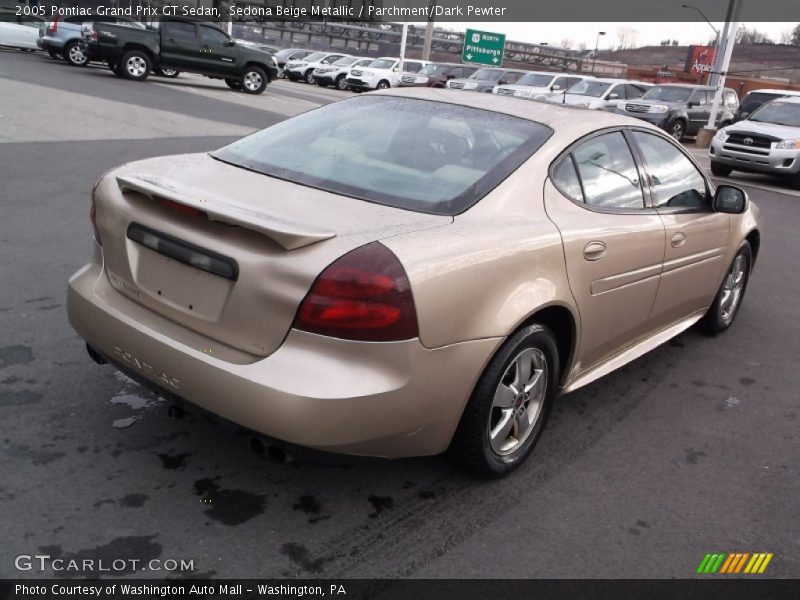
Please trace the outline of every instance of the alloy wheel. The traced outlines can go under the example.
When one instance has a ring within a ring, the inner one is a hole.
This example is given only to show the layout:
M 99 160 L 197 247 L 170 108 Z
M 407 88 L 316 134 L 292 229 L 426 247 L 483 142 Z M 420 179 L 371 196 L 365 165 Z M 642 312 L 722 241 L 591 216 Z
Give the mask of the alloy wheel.
M 128 59 L 126 66 L 126 70 L 131 76 L 136 78 L 141 77 L 147 73 L 147 64 L 143 57 L 137 56 L 133 56 Z
M 251 71 L 246 73 L 243 79 L 243 84 L 248 90 L 252 91 L 256 91 L 261 87 L 262 83 L 262 79 L 260 75 L 255 72 Z
M 488 425 L 488 432 L 491 449 L 500 456 L 510 455 L 524 444 L 542 415 L 547 391 L 548 369 L 546 357 L 542 351 L 536 348 L 525 348 L 513 359 L 507 368 L 495 392 Z
M 746 277 L 747 262 L 744 254 L 739 254 L 736 258 L 731 268 L 726 277 L 720 301 L 720 312 L 722 320 L 726 325 L 730 324 L 735 314 L 741 299 Z

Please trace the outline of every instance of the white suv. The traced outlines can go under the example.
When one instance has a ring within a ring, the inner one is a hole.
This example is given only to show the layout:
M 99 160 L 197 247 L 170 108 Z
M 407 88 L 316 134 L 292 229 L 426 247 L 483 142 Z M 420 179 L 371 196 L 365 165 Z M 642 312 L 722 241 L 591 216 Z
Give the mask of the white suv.
M 375 60 L 366 67 L 352 68 L 346 80 L 348 86 L 355 91 L 361 91 L 369 89 L 385 89 L 399 86 L 402 73 L 417 73 L 430 62 L 408 58 L 403 61 L 403 72 L 400 70 L 400 58 L 382 57 Z
M 376 59 L 365 57 L 348 56 L 344 57 L 329 65 L 320 66 L 314 69 L 313 76 L 315 81 L 319 86 L 324 87 L 330 85 L 334 85 L 337 89 L 346 90 L 348 86 L 346 79 L 352 69 L 356 69 L 360 67 L 365 67 Z
M 291 61 L 286 64 L 284 68 L 284 76 L 294 81 L 303 80 L 310 84 L 315 82 L 313 73 L 316 68 L 329 65 L 348 55 L 340 53 L 315 52 L 297 61 Z
M 543 99 L 554 92 L 563 92 L 581 81 L 594 78 L 590 76 L 550 72 L 529 72 L 513 85 L 500 85 L 493 87 L 492 93 L 499 95 L 506 95 L 528 99 Z

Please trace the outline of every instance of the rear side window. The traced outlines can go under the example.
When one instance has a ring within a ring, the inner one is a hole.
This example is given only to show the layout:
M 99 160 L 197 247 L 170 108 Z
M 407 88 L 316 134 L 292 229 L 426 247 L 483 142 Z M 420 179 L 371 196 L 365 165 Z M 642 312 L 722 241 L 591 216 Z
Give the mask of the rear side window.
M 638 173 L 632 154 L 622 133 L 614 132 L 592 138 L 573 151 L 573 155 L 583 187 L 585 204 L 600 208 L 623 209 L 644 209 L 644 200 Z
M 575 201 L 584 202 L 583 194 L 571 154 L 562 159 L 553 170 L 553 182 L 556 187 L 562 194 Z
M 453 215 L 462 212 L 478 201 L 512 173 L 552 135 L 551 129 L 537 122 L 490 111 L 405 97 L 365 96 L 341 101 L 303 114 L 238 141 L 214 153 L 214 157 L 223 161 L 295 183 L 390 206 L 433 214 Z
M 191 23 L 179 22 L 166 22 L 161 25 L 166 36 L 184 39 L 196 39 L 196 32 L 195 25 Z

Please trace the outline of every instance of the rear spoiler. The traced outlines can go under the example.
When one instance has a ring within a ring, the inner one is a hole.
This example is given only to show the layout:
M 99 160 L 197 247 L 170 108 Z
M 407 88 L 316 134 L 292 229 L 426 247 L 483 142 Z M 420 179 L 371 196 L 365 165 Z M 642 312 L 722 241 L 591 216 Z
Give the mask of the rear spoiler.
M 242 227 L 265 235 L 287 250 L 293 250 L 335 237 L 335 232 L 306 226 L 300 223 L 292 222 L 275 215 L 253 209 L 222 198 L 209 198 L 203 191 L 179 185 L 164 179 L 147 175 L 137 176 L 116 176 L 117 182 L 121 191 L 135 191 L 152 199 L 161 198 L 198 210 L 206 214 L 209 220 L 221 222 Z

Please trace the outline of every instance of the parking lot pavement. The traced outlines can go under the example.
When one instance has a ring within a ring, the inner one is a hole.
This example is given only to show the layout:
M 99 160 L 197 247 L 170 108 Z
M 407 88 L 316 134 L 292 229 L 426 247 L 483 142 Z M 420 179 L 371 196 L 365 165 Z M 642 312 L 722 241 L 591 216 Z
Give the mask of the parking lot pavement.
M 800 207 L 796 195 L 753 187 L 748 190 L 765 212 L 766 228 L 761 256 L 735 327 L 716 339 L 691 330 L 608 377 L 557 401 L 551 421 L 533 457 L 512 476 L 499 482 L 475 482 L 454 471 L 443 458 L 426 458 L 391 462 L 301 453 L 289 464 L 276 464 L 252 452 L 247 438 L 201 417 L 170 411 L 167 404 L 110 368 L 94 365 L 65 319 L 65 283 L 90 253 L 89 190 L 97 176 L 116 165 L 143 157 L 215 149 L 249 129 L 284 119 L 276 101 L 230 93 L 184 90 L 178 85 L 126 82 L 96 69 L 73 69 L 40 56 L 0 52 L 0 83 L 19 99 L 0 108 L 0 133 L 43 103 L 82 121 L 95 137 L 39 141 L 40 129 L 13 128 L 14 140 L 0 145 L 0 244 L 0 462 L 0 510 L 3 514 L 0 577 L 36 576 L 13 568 L 15 555 L 42 553 L 61 558 L 194 560 L 189 576 L 464 577 L 691 577 L 706 551 L 773 551 L 767 577 L 800 577 L 800 550 L 796 500 L 800 496 L 797 385 L 800 278 L 793 276 L 800 224 Z M 283 82 L 268 88 L 271 95 L 323 103 L 335 93 Z M 155 121 L 169 134 L 133 140 L 137 122 L 146 128 Z M 162 576 L 166 573 L 122 571 L 131 576 Z M 122 124 L 115 115 L 127 113 L 136 117 Z M 63 130 L 78 137 L 83 128 Z

